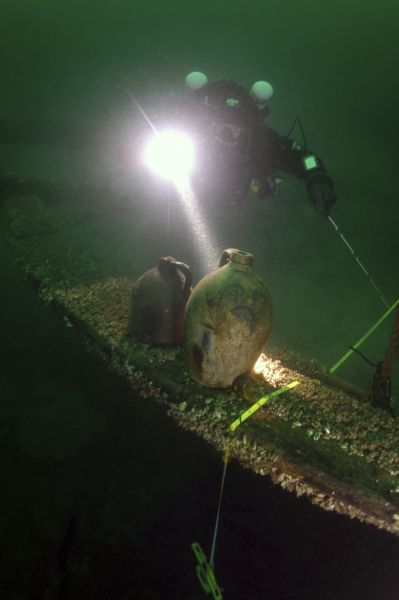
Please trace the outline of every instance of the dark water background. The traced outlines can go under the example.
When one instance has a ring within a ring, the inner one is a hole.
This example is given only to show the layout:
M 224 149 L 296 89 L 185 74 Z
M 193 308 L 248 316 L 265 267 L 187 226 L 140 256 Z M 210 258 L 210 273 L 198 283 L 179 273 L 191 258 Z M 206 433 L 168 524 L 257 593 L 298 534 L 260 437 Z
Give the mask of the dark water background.
M 170 93 L 191 69 L 201 69 L 212 79 L 228 77 L 248 86 L 257 79 L 267 78 L 275 87 L 270 124 L 284 134 L 297 114 L 301 116 L 311 148 L 320 153 L 335 183 L 339 200 L 333 214 L 390 302 L 398 297 L 398 218 L 397 121 L 399 57 L 396 28 L 399 10 L 391 1 L 282 2 L 214 3 L 168 3 L 71 1 L 67 4 L 13 0 L 0 2 L 0 51 L 2 70 L 0 109 L 0 170 L 15 175 L 33 175 L 56 182 L 84 181 L 134 187 L 133 201 L 150 200 L 140 219 L 82 228 L 80 234 L 98 257 L 111 251 L 121 274 L 136 276 L 153 265 L 159 255 L 174 253 L 194 267 L 198 278 L 202 264 L 188 230 L 180 227 L 178 239 L 159 236 L 158 190 L 132 184 L 115 149 L 120 138 L 131 135 L 132 111 L 124 90 L 132 88 L 143 104 L 155 111 L 158 93 Z M 1 246 L 1 488 L 0 598 L 121 598 L 156 599 L 201 597 L 189 544 L 197 539 L 208 552 L 212 534 L 221 470 L 221 461 L 205 443 L 177 429 L 159 408 L 134 397 L 117 378 L 105 372 L 103 365 L 90 358 L 62 321 L 50 314 L 21 280 L 6 248 Z M 226 599 L 300 598 L 395 599 L 398 594 L 398 541 L 390 535 L 315 508 L 233 465 L 229 468 L 216 565 Z M 220 247 L 238 246 L 255 253 L 258 273 L 267 281 L 275 309 L 273 340 L 331 365 L 383 313 L 383 306 L 328 223 L 313 212 L 301 183 L 286 179 L 279 199 L 246 207 L 244 211 L 214 216 L 212 224 Z M 371 374 L 368 365 L 351 360 L 340 375 L 367 387 Z M 382 357 L 391 324 L 387 323 L 363 349 L 374 361 Z M 125 235 L 117 236 L 118 227 L 125 227 Z

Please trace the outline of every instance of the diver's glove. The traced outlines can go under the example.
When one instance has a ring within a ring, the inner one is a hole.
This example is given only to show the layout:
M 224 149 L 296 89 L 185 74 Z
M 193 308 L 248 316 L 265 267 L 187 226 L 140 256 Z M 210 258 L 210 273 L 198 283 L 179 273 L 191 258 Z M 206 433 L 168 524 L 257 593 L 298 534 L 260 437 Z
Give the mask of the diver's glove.
M 325 173 L 318 173 L 308 178 L 307 183 L 308 194 L 317 212 L 322 215 L 327 217 L 329 216 L 332 205 L 336 203 L 337 199 L 333 187 L 332 181 Z

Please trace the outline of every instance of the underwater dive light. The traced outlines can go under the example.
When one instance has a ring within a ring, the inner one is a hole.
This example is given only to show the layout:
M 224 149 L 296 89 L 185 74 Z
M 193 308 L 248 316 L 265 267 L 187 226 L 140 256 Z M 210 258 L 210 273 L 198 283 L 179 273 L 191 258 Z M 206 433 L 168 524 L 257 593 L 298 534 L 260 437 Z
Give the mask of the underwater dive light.
M 150 169 L 162 178 L 175 182 L 179 182 L 186 179 L 192 170 L 194 155 L 194 147 L 189 137 L 180 132 L 172 130 L 165 130 L 154 135 L 149 142 L 145 150 L 144 158 Z

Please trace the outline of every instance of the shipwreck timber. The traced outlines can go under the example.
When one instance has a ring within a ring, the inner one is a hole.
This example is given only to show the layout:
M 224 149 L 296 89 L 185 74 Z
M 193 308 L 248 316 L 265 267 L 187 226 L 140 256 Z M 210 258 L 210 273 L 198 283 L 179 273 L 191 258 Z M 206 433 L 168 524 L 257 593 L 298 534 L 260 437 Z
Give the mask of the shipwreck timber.
M 160 402 L 178 425 L 196 433 L 223 452 L 228 448 L 230 456 L 246 467 L 299 495 L 306 495 L 314 503 L 327 510 L 334 510 L 399 535 L 399 420 L 382 410 L 373 408 L 363 397 L 362 392 L 348 384 L 331 377 L 324 366 L 280 348 L 274 348 L 259 363 L 258 372 L 239 379 L 231 390 L 207 389 L 190 380 L 185 372 L 182 348 L 153 348 L 126 338 L 125 333 L 132 280 L 124 277 L 109 277 L 75 232 L 77 222 L 88 217 L 85 210 L 73 204 L 48 207 L 37 197 L 8 198 L 1 210 L 1 227 L 25 276 L 36 288 L 41 297 L 62 316 L 67 327 L 75 328 L 89 350 L 101 356 L 108 367 L 117 372 L 143 397 Z M 231 433 L 228 426 L 260 396 L 295 380 L 299 381 L 299 386 L 269 402 L 251 418 Z

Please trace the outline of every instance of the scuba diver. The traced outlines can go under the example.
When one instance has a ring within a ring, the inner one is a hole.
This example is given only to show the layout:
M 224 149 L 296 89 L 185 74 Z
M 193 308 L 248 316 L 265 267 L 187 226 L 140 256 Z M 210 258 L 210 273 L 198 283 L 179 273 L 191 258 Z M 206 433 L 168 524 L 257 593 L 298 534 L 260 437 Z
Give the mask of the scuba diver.
M 248 196 L 249 191 L 261 198 L 276 194 L 281 180 L 275 175 L 279 172 L 287 173 L 305 181 L 310 200 L 320 214 L 327 216 L 336 200 L 333 183 L 319 157 L 308 149 L 304 138 L 304 146 L 289 138 L 297 120 L 302 130 L 299 119 L 295 120 L 288 135 L 281 136 L 264 122 L 269 113 L 268 101 L 273 94 L 273 87 L 266 81 L 255 82 L 250 91 L 230 80 L 221 80 L 209 84 L 206 75 L 198 71 L 188 74 L 185 80 L 188 91 L 175 109 L 175 116 L 179 123 L 195 137 L 199 151 L 201 166 L 193 175 L 194 188 L 204 198 L 216 198 L 226 204 L 238 204 Z

